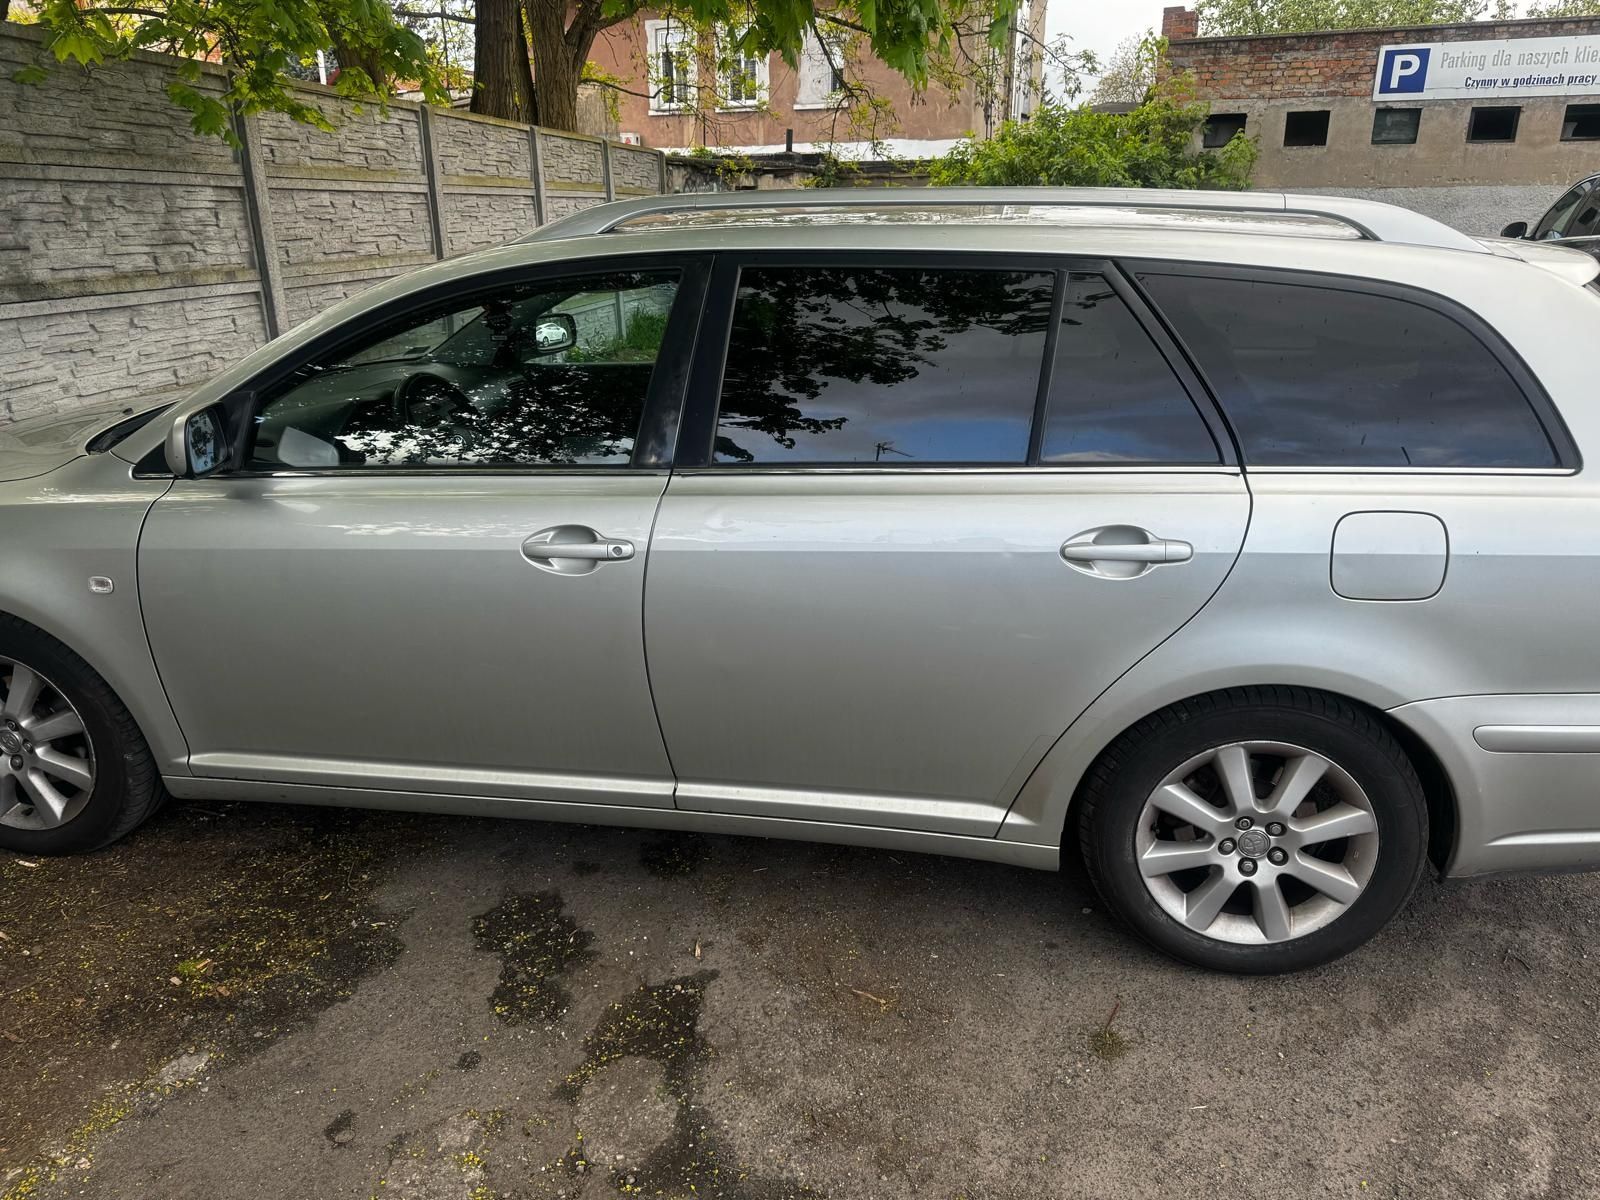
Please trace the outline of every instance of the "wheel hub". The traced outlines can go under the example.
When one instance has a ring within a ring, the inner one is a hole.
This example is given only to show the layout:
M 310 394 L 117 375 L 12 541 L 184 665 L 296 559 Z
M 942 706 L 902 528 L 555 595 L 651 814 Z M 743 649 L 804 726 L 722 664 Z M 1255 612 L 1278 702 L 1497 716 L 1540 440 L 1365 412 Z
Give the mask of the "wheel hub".
M 52 829 L 75 819 L 89 801 L 95 782 L 95 754 L 84 720 L 68 698 L 48 677 L 21 662 L 0 656 L 0 825 L 31 830 Z
M 1272 840 L 1263 830 L 1253 828 L 1239 834 L 1237 838 L 1237 849 L 1240 854 L 1251 859 L 1259 859 L 1265 857 L 1271 848 Z
M 1149 896 L 1174 920 L 1209 939 L 1236 944 L 1276 943 L 1302 937 L 1337 919 L 1359 899 L 1371 879 L 1379 850 L 1378 821 L 1371 801 L 1354 778 L 1326 756 L 1298 745 L 1266 740 L 1230 743 L 1201 753 L 1171 771 L 1148 797 L 1136 827 L 1133 852 Z

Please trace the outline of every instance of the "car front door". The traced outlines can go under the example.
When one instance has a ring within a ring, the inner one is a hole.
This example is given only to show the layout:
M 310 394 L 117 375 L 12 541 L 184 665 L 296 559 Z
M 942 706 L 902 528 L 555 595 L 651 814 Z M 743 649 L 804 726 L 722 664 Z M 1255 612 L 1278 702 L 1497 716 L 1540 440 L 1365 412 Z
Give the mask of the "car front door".
M 689 343 L 705 280 L 698 263 L 678 262 L 497 280 L 381 315 L 321 353 L 265 382 L 244 469 L 204 479 L 180 479 L 150 513 L 140 545 L 141 592 L 152 649 L 199 777 L 343 788 L 671 807 L 672 779 L 648 692 L 640 627 L 644 567 L 651 523 L 665 484 L 683 377 L 670 347 Z
M 656 521 L 645 621 L 652 685 L 684 809 L 993 836 L 1017 791 L 1051 744 L 1096 695 L 1206 604 L 1236 560 L 1247 522 L 1249 497 L 1227 441 L 1178 356 L 1124 280 L 1106 263 L 921 257 L 719 259 L 676 467 Z

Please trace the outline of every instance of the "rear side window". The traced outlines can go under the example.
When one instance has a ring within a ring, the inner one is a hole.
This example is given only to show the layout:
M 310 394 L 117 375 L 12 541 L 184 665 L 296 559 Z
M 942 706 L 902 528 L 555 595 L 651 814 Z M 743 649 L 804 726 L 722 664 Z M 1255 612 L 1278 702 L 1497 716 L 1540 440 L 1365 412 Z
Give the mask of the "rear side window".
M 1234 429 L 1247 464 L 1280 466 L 1427 467 L 1552 467 L 1559 464 L 1553 448 L 1530 403 L 1508 371 L 1470 329 L 1433 308 L 1401 298 L 1305 284 L 1150 273 L 1139 277 L 1206 375 Z
M 738 285 L 713 452 L 720 464 L 793 464 L 906 465 L 945 463 L 1021 464 L 1026 463 L 1052 305 L 1054 274 L 1040 271 L 845 267 L 759 267 L 743 269 Z
M 1214 464 L 1220 461 L 1217 445 L 1179 380 L 1126 303 L 1100 274 L 1068 274 L 1054 359 L 1041 453 L 1042 463 Z

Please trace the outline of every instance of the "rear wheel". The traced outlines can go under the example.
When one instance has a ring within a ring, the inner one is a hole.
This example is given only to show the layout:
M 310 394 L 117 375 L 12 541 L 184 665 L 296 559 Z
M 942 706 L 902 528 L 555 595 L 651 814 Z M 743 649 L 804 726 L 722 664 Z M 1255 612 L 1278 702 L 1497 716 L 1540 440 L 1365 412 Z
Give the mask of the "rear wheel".
M 0 847 L 26 854 L 56 854 L 95 849 L 128 833 L 156 809 L 164 795 L 148 747 L 127 710 L 98 675 L 82 659 L 53 638 L 13 618 L 0 618 Z
M 1208 968 L 1250 973 L 1292 971 L 1333 960 L 1367 940 L 1400 909 L 1421 876 L 1427 842 L 1427 807 L 1415 772 L 1399 744 L 1373 715 L 1334 697 L 1297 688 L 1239 689 L 1182 702 L 1139 723 L 1109 748 L 1092 769 L 1080 800 L 1082 846 L 1090 873 L 1108 904 L 1147 940 L 1175 956 Z

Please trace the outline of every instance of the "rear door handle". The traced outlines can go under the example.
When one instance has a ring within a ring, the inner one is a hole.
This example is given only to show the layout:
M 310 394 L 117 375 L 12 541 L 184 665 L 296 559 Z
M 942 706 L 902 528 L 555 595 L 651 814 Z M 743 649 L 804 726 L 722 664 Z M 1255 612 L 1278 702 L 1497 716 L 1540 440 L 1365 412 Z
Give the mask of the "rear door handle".
M 1193 558 L 1193 546 L 1185 541 L 1159 538 L 1139 527 L 1115 525 L 1086 530 L 1061 545 L 1060 554 L 1064 561 L 1076 570 L 1106 579 L 1128 579 L 1140 577 L 1158 566 L 1188 562 Z
M 1075 541 L 1064 544 L 1060 552 L 1066 560 L 1078 562 L 1093 562 L 1097 561 L 1152 564 L 1179 563 L 1189 561 L 1193 555 L 1193 546 L 1184 541 L 1157 539 L 1144 543 L 1116 544 L 1098 544 L 1091 541 Z
M 528 537 L 521 545 L 521 553 L 535 567 L 558 574 L 575 575 L 587 574 L 603 563 L 627 561 L 634 556 L 635 548 L 632 542 L 620 539 L 607 539 L 588 526 L 564 525 L 544 529 Z

